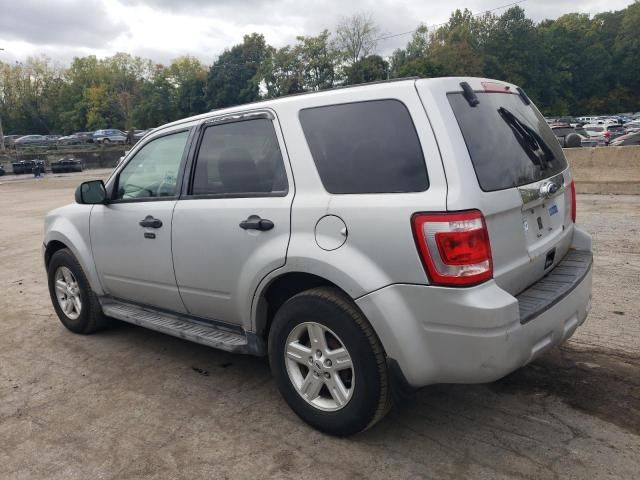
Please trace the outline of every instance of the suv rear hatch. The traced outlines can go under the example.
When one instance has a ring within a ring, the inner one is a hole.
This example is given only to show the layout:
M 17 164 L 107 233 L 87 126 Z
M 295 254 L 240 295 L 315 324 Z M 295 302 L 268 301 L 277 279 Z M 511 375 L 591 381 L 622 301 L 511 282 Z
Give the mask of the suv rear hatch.
M 416 84 L 438 140 L 447 177 L 447 211 L 479 209 L 485 217 L 491 245 L 494 279 L 504 290 L 516 295 L 548 273 L 567 254 L 573 235 L 571 176 L 561 147 L 543 117 L 523 91 L 516 86 L 492 80 L 465 78 L 420 80 Z

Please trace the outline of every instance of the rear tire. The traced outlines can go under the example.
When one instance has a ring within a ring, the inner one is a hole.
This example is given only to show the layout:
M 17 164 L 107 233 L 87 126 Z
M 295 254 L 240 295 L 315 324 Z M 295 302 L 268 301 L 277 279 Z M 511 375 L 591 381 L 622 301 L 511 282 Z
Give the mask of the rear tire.
M 78 261 L 71 251 L 65 248 L 54 252 L 47 269 L 49 292 L 55 310 L 62 324 L 70 331 L 81 334 L 89 334 L 104 328 L 109 325 L 109 320 L 104 315 L 97 297 L 91 289 L 88 281 Z
M 272 371 L 281 394 L 295 413 L 303 420 L 320 431 L 337 436 L 347 436 L 366 430 L 383 418 L 391 407 L 389 379 L 385 354 L 377 336 L 364 316 L 350 298 L 334 288 L 321 287 L 302 292 L 285 302 L 275 315 L 269 336 L 269 358 Z

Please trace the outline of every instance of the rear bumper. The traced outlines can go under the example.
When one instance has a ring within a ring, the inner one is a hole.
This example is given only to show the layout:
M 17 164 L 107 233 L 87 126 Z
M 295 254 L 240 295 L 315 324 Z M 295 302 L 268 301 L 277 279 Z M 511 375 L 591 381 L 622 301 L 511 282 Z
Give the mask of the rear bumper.
M 591 305 L 592 279 L 591 250 L 584 250 L 580 254 L 587 262 L 580 266 L 584 269 L 573 277 L 569 289 L 565 283 L 562 292 L 555 291 L 548 279 L 570 267 L 564 260 L 573 261 L 569 254 L 550 274 L 517 297 L 512 296 L 492 281 L 467 289 L 398 284 L 390 286 L 359 298 L 357 303 L 378 333 L 388 356 L 396 361 L 405 378 L 411 386 L 418 387 L 436 383 L 481 383 L 493 381 L 530 362 L 546 350 L 567 340 L 585 320 Z M 518 299 L 537 286 L 548 293 L 546 302 L 537 302 L 533 314 L 530 306 L 523 308 Z

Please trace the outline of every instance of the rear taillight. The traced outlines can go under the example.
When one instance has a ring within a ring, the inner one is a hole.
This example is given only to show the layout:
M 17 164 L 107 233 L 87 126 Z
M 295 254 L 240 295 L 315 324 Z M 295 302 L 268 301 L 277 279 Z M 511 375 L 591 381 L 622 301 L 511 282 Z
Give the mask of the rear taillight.
M 604 132 L 604 137 L 606 138 L 610 138 L 611 136 L 611 132 L 607 131 Z
M 576 198 L 575 184 L 573 180 L 572 180 L 570 184 L 571 200 L 571 216 L 573 223 L 575 223 L 577 214 L 577 208 L 576 210 L 577 205 Z
M 450 286 L 469 286 L 479 284 L 493 277 L 493 269 L 490 244 L 487 229 L 482 212 L 475 210 L 450 213 L 422 213 L 414 214 L 412 218 L 412 226 L 416 243 L 423 265 L 430 280 L 434 284 Z

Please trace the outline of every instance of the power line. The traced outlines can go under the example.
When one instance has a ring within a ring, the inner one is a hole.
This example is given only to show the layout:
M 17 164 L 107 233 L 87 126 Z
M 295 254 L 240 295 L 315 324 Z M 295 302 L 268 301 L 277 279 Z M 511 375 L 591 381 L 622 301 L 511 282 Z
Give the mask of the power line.
M 507 8 L 523 3 L 528 0 L 520 0 L 515 2 L 493 8 L 485 11 L 472 14 L 473 17 L 475 17 L 496 11 L 502 9 Z M 374 41 L 379 41 L 415 33 L 418 30 L 416 29 L 410 31 L 387 35 L 374 39 Z M 427 26 L 427 29 L 431 29 L 440 27 L 445 25 L 449 22 L 443 22 L 443 23 L 431 25 Z

